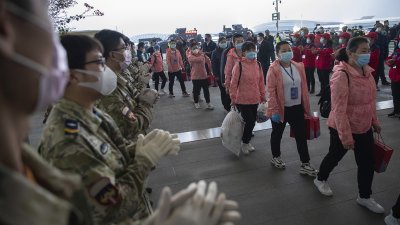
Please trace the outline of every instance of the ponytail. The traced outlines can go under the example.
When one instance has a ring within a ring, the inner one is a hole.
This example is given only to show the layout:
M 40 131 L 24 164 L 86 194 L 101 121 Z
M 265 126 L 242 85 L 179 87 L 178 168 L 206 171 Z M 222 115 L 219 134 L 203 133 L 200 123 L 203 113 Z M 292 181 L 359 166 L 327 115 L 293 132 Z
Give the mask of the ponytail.
M 348 63 L 349 58 L 346 51 L 346 48 L 341 48 L 337 50 L 334 55 L 335 55 L 335 59 L 340 62 L 344 61 L 344 62 Z

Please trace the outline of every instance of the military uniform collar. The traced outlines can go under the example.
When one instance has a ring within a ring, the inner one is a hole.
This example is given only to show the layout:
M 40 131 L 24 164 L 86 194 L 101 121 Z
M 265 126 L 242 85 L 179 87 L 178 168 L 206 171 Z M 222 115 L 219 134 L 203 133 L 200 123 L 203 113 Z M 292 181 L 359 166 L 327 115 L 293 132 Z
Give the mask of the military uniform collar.
M 68 113 L 68 119 L 79 121 L 84 125 L 88 127 L 95 132 L 96 131 L 97 131 L 100 126 L 102 122 L 102 116 L 101 111 L 94 107 L 93 112 L 89 112 L 80 105 L 75 102 L 62 98 L 57 104 L 64 112 Z

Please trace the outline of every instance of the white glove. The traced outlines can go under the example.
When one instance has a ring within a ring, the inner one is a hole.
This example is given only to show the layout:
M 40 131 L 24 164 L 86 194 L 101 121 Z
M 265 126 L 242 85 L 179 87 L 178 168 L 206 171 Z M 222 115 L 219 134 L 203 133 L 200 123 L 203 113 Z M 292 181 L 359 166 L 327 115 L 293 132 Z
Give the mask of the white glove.
M 143 102 L 145 102 L 151 105 L 155 104 L 157 100 L 158 96 L 158 92 L 156 90 L 147 88 L 148 89 L 143 90 L 143 91 L 139 96 L 139 100 Z
M 154 133 L 150 133 L 145 142 L 145 138 L 141 133 L 138 137 L 136 148 L 136 154 L 147 158 L 155 166 L 160 159 L 160 158 L 170 153 L 170 152 L 179 151 L 180 147 L 179 148 L 180 143 L 179 139 L 172 139 L 170 133 L 160 130 L 155 130 Z
M 180 141 L 177 134 L 171 134 L 168 132 L 167 132 L 170 136 L 170 139 L 171 137 L 173 143 L 175 143 L 175 145 L 169 150 L 168 155 L 178 155 L 178 154 L 180 150 Z M 144 142 L 142 143 L 146 144 L 152 140 L 157 134 L 159 131 L 165 132 L 165 131 L 159 129 L 155 129 L 149 133 L 144 137 Z

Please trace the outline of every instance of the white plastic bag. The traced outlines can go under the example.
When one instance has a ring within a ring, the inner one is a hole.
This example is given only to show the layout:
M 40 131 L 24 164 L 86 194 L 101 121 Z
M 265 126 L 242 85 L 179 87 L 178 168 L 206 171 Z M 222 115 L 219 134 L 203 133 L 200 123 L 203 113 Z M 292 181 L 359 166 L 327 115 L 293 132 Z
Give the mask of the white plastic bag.
M 258 123 L 262 123 L 268 121 L 269 118 L 265 115 L 265 114 L 267 107 L 267 103 L 260 103 L 257 110 L 257 115 L 256 120 Z
M 221 126 L 221 138 L 223 146 L 229 150 L 236 155 L 239 156 L 241 149 L 241 144 L 244 126 L 244 123 L 242 118 L 240 114 L 236 109 L 232 108 L 231 110 L 226 116 Z

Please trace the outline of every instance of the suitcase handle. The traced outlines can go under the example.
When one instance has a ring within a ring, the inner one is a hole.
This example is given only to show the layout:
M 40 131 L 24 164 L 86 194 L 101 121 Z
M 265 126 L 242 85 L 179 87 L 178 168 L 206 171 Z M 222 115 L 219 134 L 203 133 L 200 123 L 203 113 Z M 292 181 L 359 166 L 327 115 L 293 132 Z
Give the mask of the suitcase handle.
M 375 136 L 375 140 L 376 138 L 377 140 L 382 142 L 382 143 L 386 145 L 381 134 L 377 134 L 377 133 L 373 136 Z

